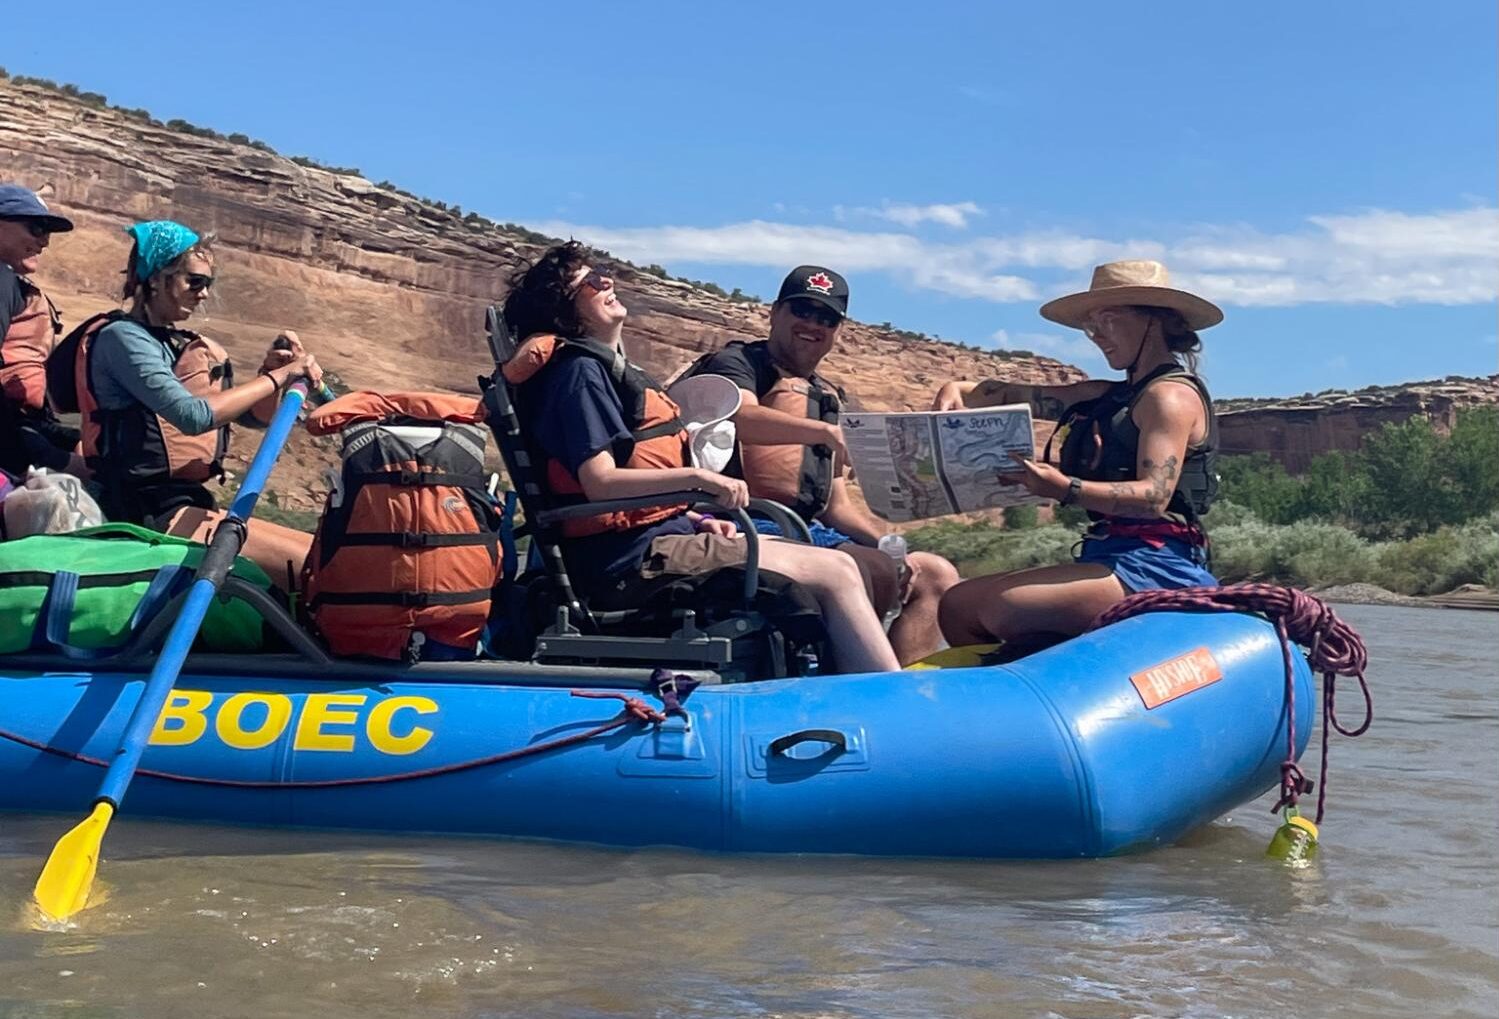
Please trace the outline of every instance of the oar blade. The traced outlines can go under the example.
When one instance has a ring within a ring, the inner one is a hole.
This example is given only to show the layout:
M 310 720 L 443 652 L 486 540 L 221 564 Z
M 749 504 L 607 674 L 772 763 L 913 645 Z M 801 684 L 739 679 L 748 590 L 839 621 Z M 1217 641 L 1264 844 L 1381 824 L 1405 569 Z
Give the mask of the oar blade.
M 58 921 L 65 920 L 85 908 L 93 885 L 103 837 L 115 809 L 109 802 L 100 802 L 86 819 L 68 832 L 57 842 L 35 886 L 34 894 L 37 905 L 47 916 Z

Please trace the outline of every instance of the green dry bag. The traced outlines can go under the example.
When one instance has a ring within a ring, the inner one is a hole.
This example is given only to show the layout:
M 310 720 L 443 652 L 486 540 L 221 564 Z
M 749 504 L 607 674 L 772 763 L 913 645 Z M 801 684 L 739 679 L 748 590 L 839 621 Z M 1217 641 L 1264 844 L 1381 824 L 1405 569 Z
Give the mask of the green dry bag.
M 73 658 L 98 658 L 120 649 L 165 606 L 190 586 L 206 546 L 129 524 L 108 524 L 64 534 L 40 535 L 0 543 L 0 654 L 22 652 L 58 652 Z M 214 598 L 194 647 L 203 651 L 242 652 L 259 650 L 263 645 L 262 618 L 256 609 L 242 600 Z M 241 556 L 231 574 L 264 589 L 271 587 L 269 578 L 257 565 Z

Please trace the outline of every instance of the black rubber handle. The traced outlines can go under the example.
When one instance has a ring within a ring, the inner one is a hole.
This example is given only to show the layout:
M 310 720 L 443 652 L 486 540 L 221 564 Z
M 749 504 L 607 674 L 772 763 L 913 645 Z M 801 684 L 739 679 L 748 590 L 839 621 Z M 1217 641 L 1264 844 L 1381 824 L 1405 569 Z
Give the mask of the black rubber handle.
M 806 729 L 777 738 L 768 747 L 768 756 L 782 755 L 788 750 L 804 742 L 824 742 L 832 745 L 821 757 L 831 753 L 844 753 L 847 748 L 847 739 L 843 733 L 833 729 Z

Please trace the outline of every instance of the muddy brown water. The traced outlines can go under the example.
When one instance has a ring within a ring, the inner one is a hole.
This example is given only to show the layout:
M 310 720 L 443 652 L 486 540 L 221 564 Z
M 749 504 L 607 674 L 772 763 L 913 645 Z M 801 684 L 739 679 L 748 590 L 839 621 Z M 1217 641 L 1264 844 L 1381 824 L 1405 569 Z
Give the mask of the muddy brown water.
M 1335 741 L 1323 854 L 1313 868 L 1293 872 L 1262 857 L 1273 828 L 1266 799 L 1244 807 L 1174 846 L 1133 858 L 1045 863 L 717 856 L 659 850 L 630 851 L 466 839 L 234 829 L 116 819 L 101 872 L 110 897 L 64 934 L 27 930 L 21 911 L 43 857 L 73 817 L 0 815 L 0 1017 L 229 1016 L 381 1019 L 388 1016 L 1118 1017 L 1127 1016 L 1493 1016 L 1499 1013 L 1499 690 L 1493 656 L 1499 617 L 1490 613 L 1370 606 L 1338 607 L 1369 643 L 1378 720 L 1365 738 Z M 1356 696 L 1346 697 L 1344 715 L 1357 716 Z

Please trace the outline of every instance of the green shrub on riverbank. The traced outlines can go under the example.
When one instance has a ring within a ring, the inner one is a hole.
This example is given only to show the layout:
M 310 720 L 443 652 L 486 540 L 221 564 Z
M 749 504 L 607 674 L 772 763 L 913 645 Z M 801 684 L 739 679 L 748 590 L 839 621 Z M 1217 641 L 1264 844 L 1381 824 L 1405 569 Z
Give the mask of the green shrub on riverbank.
M 1318 520 L 1304 520 L 1289 524 L 1266 523 L 1245 507 L 1227 503 L 1217 505 L 1209 516 L 1214 572 L 1226 583 L 1252 580 L 1306 588 L 1351 583 L 1371 583 L 1401 594 L 1421 595 L 1445 592 L 1467 582 L 1499 587 L 1499 510 L 1457 526 L 1446 525 L 1412 539 L 1372 542 L 1346 527 Z M 912 548 L 931 551 L 952 560 L 966 577 L 1067 562 L 1081 531 L 1076 528 L 1053 525 L 1009 532 L 987 524 L 941 521 L 905 533 Z

